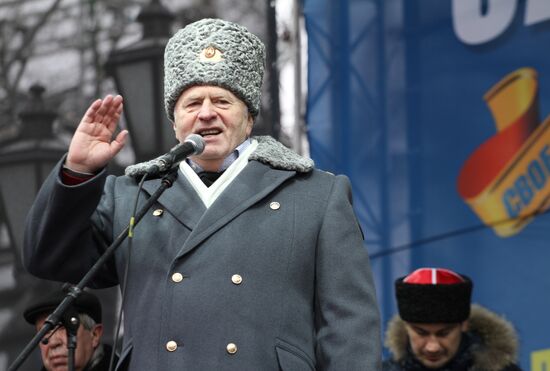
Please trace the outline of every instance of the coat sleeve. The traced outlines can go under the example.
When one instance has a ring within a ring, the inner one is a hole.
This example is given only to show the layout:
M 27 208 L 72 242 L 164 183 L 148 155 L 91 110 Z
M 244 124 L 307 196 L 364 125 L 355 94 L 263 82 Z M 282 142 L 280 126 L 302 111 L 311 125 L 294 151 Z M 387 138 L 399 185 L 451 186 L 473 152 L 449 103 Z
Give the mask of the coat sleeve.
M 100 226 L 92 222 L 94 213 L 102 197 L 106 176 L 105 170 L 93 178 L 76 186 L 68 186 L 63 184 L 59 175 L 64 158 L 54 168 L 42 186 L 28 214 L 25 226 L 23 250 L 23 265 L 31 274 L 44 279 L 77 283 L 88 271 L 101 255 L 105 248 L 104 244 L 98 242 L 98 229 L 105 235 L 109 234 L 105 226 Z M 109 261 L 96 275 L 92 287 L 107 287 L 115 285 L 117 281 L 113 263 Z
M 316 264 L 316 302 L 317 354 L 318 368 L 324 370 L 381 370 L 381 339 L 379 314 L 368 254 L 364 245 L 361 231 L 352 207 L 350 182 L 346 176 L 337 176 L 327 201 L 325 213 L 318 240 Z

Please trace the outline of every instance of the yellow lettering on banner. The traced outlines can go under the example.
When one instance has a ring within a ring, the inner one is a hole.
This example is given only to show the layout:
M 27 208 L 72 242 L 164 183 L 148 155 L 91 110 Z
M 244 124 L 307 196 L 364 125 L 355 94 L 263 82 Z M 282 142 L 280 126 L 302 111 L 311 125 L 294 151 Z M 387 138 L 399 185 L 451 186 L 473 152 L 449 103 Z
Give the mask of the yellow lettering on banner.
M 550 118 L 539 126 L 510 163 L 494 181 L 478 197 L 467 201 L 473 209 L 486 224 L 502 221 L 492 227 L 499 236 L 508 236 L 516 233 L 526 225 L 536 214 L 548 208 L 548 201 L 550 197 L 550 170 L 548 160 L 550 156 Z M 535 178 L 534 182 L 531 178 Z
M 550 371 L 550 349 L 535 351 L 531 353 L 531 371 Z
M 489 139 L 472 154 L 462 169 L 458 180 L 460 192 L 463 198 L 484 223 L 492 228 L 498 236 L 505 237 L 516 234 L 539 214 L 550 208 L 550 115 L 540 124 L 538 104 L 538 86 L 536 70 L 530 68 L 521 68 L 509 74 L 491 88 L 484 97 L 493 115 L 498 133 Z M 478 182 L 472 178 L 475 174 L 488 175 L 491 177 L 480 177 Z M 497 158 L 501 146 L 503 157 Z

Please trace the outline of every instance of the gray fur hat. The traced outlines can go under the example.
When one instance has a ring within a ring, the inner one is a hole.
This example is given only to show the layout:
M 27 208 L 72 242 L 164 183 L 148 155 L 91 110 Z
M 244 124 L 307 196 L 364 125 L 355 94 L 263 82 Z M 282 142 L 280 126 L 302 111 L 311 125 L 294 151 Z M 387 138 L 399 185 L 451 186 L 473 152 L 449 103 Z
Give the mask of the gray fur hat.
M 245 103 L 254 118 L 259 114 L 261 89 L 265 65 L 265 46 L 258 37 L 251 33 L 244 27 L 234 23 L 218 19 L 202 19 L 181 29 L 169 40 L 165 49 L 164 62 L 164 75 L 165 107 L 169 120 L 174 121 L 174 106 L 182 92 L 193 85 L 213 85 L 222 87 L 229 90 Z

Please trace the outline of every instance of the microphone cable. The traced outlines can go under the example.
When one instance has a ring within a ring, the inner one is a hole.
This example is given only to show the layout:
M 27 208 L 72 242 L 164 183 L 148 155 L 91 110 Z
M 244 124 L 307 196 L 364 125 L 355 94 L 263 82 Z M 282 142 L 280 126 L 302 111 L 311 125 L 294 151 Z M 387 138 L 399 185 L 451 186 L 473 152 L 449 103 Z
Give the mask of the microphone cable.
M 61 326 L 61 323 L 58 323 L 51 331 L 48 335 L 42 338 L 41 343 L 41 344 L 46 345 L 49 343 L 49 340 Z
M 129 276 L 129 270 L 132 248 L 132 241 L 133 241 L 135 217 L 137 212 L 138 203 L 140 194 L 143 188 L 143 186 L 148 174 L 144 173 L 138 185 L 137 193 L 136 193 L 134 205 L 130 219 L 128 234 L 128 245 L 127 263 L 124 270 L 123 280 L 119 282 L 121 289 L 121 301 L 116 323 L 115 328 L 116 329 L 113 341 L 113 347 L 109 363 L 109 371 L 113 371 L 115 355 L 118 346 L 120 330 L 122 322 L 122 315 L 126 294 L 126 287 Z M 122 355 L 122 348 L 121 350 L 121 357 Z M 124 284 L 120 283 L 124 282 Z

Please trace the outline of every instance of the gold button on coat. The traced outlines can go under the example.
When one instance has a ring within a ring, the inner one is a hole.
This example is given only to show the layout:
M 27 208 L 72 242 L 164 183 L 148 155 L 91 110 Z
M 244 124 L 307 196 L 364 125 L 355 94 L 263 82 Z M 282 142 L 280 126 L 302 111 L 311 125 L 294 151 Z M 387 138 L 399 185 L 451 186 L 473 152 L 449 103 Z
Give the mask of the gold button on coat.
M 170 352 L 172 352 L 176 350 L 178 346 L 178 344 L 174 341 L 168 341 L 166 344 L 166 349 Z
M 280 203 L 278 202 L 271 202 L 270 204 L 270 208 L 273 210 L 278 210 L 280 207 Z
M 242 283 L 242 276 L 238 274 L 234 274 L 233 276 L 232 274 L 231 280 L 234 284 L 238 285 Z
M 232 343 L 228 343 L 230 344 L 227 344 L 226 349 L 229 354 L 235 354 L 237 351 L 238 350 L 236 344 Z
M 156 216 L 161 216 L 163 214 L 164 210 L 162 209 L 157 209 L 153 211 L 153 215 Z
M 172 274 L 172 281 L 178 283 L 182 281 L 183 279 L 183 275 L 180 273 L 176 273 Z

